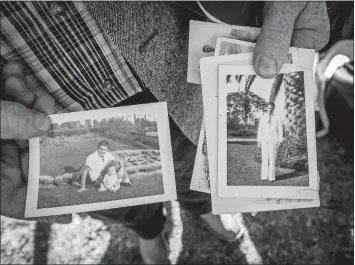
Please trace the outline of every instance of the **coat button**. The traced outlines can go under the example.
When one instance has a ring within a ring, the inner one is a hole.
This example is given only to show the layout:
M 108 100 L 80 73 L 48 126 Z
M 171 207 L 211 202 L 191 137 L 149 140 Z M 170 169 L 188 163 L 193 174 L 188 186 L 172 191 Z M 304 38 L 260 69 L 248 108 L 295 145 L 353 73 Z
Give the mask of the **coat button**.
M 103 90 L 108 92 L 112 91 L 113 87 L 112 81 L 109 79 L 105 79 L 103 86 Z
M 61 3 L 57 2 L 53 2 L 50 7 L 50 9 L 53 15 L 58 16 L 63 16 L 65 13 L 65 6 Z

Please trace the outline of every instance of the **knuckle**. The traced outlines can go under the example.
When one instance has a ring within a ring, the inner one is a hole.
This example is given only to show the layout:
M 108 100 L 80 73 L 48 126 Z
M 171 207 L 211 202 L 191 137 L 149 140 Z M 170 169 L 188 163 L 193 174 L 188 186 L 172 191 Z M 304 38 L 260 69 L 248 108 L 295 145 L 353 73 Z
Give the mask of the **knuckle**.
M 21 83 L 21 79 L 17 76 L 16 76 L 13 75 L 6 78 L 5 79 L 4 85 L 5 91 L 7 94 L 11 94 L 11 93 L 18 85 L 20 81 Z
M 270 31 L 267 38 L 268 38 L 268 40 L 275 48 L 279 47 L 281 49 L 287 49 L 290 42 L 290 37 L 281 31 L 276 29 L 275 29 L 271 31 Z
M 5 78 L 12 75 L 22 75 L 24 71 L 24 65 L 19 61 L 10 61 L 6 63 L 3 68 L 3 74 L 4 78 Z
M 24 106 L 15 102 L 5 101 L 6 102 L 1 102 L 1 133 L 4 134 L 9 134 L 14 138 L 21 138 L 21 136 L 28 128 L 27 123 L 28 125 L 28 115 L 26 115 Z

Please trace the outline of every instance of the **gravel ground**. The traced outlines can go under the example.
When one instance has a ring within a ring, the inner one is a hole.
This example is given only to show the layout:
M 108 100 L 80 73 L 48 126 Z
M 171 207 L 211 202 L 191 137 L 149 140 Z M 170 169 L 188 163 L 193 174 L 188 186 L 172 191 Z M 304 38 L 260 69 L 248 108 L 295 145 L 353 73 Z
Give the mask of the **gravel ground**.
M 170 259 L 173 263 L 184 264 L 201 264 L 205 263 L 220 264 L 262 264 L 280 263 L 295 264 L 323 264 L 328 263 L 353 264 L 353 228 L 354 206 L 353 196 L 354 180 L 353 160 L 345 156 L 345 151 L 335 143 L 324 140 L 318 143 L 318 163 L 321 179 L 321 207 L 317 208 L 244 214 L 236 215 L 243 223 L 247 229 L 244 239 L 240 243 L 224 243 L 212 237 L 207 231 L 200 227 L 198 218 L 180 209 L 177 202 L 171 202 L 165 203 L 168 220 L 165 231 L 169 239 L 170 253 Z M 72 223 L 67 225 L 36 223 L 15 220 L 1 216 L 1 264 L 138 264 L 142 263 L 138 250 L 137 239 L 133 233 L 120 225 L 105 226 L 102 222 L 91 218 L 85 215 L 74 215 Z

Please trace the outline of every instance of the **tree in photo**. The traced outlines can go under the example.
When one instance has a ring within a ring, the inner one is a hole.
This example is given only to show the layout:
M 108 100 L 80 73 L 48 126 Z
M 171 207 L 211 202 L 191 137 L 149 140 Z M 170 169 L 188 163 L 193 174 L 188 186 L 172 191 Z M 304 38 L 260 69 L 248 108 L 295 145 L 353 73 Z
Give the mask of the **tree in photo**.
M 284 118 L 285 137 L 287 141 L 295 140 L 298 141 L 300 137 L 303 138 L 306 134 L 306 120 L 304 80 L 303 72 L 290 72 L 292 73 L 281 74 L 277 75 L 273 84 L 270 95 L 270 101 L 273 102 L 275 101 L 279 93 L 282 83 L 284 83 L 285 91 L 285 120 Z
M 300 137 L 304 138 L 306 135 L 306 118 L 305 99 L 304 72 L 294 72 L 285 74 L 284 80 L 285 84 L 285 108 L 287 124 L 286 129 L 286 139 L 299 139 Z
M 72 121 L 70 122 L 64 122 L 61 124 L 61 128 L 70 129 L 77 129 L 78 125 L 78 122 L 76 121 Z
M 92 124 L 92 120 L 88 119 L 86 121 L 85 119 L 85 124 L 88 129 L 89 127 L 89 129 L 93 127 Z
M 262 98 L 254 93 L 250 91 L 251 86 L 255 79 L 257 75 L 249 75 L 244 78 L 239 76 L 236 77 L 236 79 L 240 84 L 245 80 L 244 91 L 229 93 L 227 96 L 227 123 L 233 127 L 232 123 L 233 124 L 238 123 L 242 120 L 246 130 L 248 130 L 248 118 L 256 112 L 261 110 L 265 110 L 267 102 Z
M 100 126 L 100 125 L 99 121 L 95 119 L 94 121 L 93 119 L 93 128 L 99 128 Z
M 285 168 L 289 168 L 301 171 L 308 171 L 307 141 L 306 128 L 305 92 L 304 89 L 304 79 L 303 72 L 293 72 L 291 73 L 279 74 L 274 81 L 269 98 L 271 102 L 275 101 L 283 83 L 285 90 L 285 101 L 284 110 L 285 116 L 283 120 L 284 122 L 284 134 L 285 140 L 277 151 L 277 165 Z M 261 155 L 259 150 L 254 157 L 256 161 L 261 162 Z
M 103 118 L 102 120 L 101 118 L 100 125 L 102 127 L 107 127 L 108 123 L 107 119 Z

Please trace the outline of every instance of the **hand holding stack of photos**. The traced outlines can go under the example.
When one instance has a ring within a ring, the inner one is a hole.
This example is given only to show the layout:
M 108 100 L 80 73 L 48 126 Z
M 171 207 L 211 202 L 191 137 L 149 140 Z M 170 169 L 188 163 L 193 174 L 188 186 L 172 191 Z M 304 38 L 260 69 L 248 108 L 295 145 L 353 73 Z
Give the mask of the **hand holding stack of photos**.
M 313 66 L 314 50 L 290 48 L 283 67 L 275 78 L 263 79 L 256 74 L 252 66 L 252 54 L 260 29 L 203 22 L 190 21 L 189 53 L 187 81 L 202 85 L 204 114 L 190 189 L 211 194 L 213 214 L 319 207 L 319 181 L 317 168 L 314 116 L 314 97 Z M 45 135 L 30 140 L 30 160 L 25 217 L 34 217 L 92 211 L 174 200 L 177 199 L 167 105 L 163 102 L 51 115 L 52 127 Z
M 188 81 L 192 83 L 201 84 L 204 104 L 204 120 L 201 127 L 193 175 L 190 188 L 194 190 L 211 194 L 212 202 L 212 210 L 214 214 L 264 211 L 299 208 L 318 207 L 320 203 L 319 198 L 319 180 L 317 168 L 314 115 L 314 97 L 315 85 L 313 81 L 313 66 L 314 50 L 290 48 L 284 66 L 275 78 L 264 79 L 256 75 L 252 65 L 252 54 L 260 29 L 256 28 L 232 26 L 191 20 L 190 25 Z

